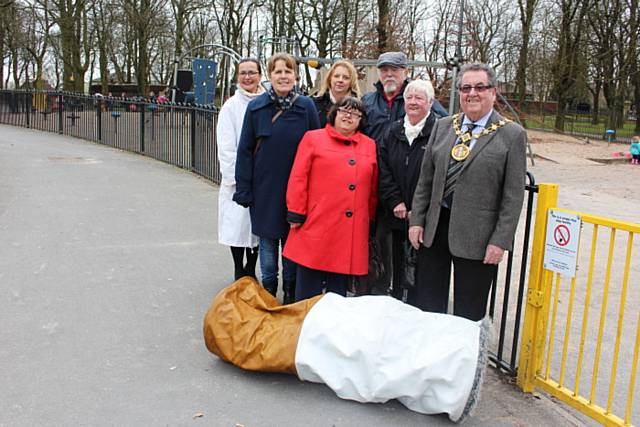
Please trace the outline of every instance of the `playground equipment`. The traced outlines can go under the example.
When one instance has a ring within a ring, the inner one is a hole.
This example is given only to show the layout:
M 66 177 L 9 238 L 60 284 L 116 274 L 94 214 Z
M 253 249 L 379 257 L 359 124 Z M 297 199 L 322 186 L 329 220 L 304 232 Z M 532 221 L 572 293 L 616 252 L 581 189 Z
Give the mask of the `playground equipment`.
M 240 61 L 241 57 L 235 50 L 220 44 L 214 43 L 209 43 L 196 46 L 190 49 L 181 56 L 174 60 L 174 69 L 170 80 L 172 81 L 171 94 L 171 101 L 176 103 L 176 96 L 178 88 L 178 74 L 180 65 L 187 59 L 191 60 L 192 65 L 193 81 L 196 91 L 194 91 L 194 102 L 201 104 L 214 104 L 216 74 L 217 72 L 217 64 L 224 63 L 225 56 L 229 58 L 232 64 L 227 63 L 227 67 L 234 65 Z M 221 101 L 229 96 L 229 88 L 226 83 L 226 79 L 222 78 Z M 207 57 L 212 59 L 195 58 L 193 55 L 194 52 L 207 50 L 211 51 L 207 53 Z M 213 60 L 220 57 L 218 61 Z

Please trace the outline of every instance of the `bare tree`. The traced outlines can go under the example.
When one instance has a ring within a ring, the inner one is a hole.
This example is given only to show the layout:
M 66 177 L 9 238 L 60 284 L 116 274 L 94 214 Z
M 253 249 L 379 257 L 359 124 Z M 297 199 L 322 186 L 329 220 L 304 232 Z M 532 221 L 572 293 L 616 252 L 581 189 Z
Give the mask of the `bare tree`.
M 578 54 L 580 45 L 583 40 L 583 23 L 590 4 L 589 0 L 558 0 L 557 4 L 560 16 L 560 23 L 555 58 L 552 67 L 554 78 L 554 88 L 557 98 L 557 110 L 554 127 L 560 131 L 564 131 L 565 115 L 570 98 L 573 93 L 578 73 L 578 68 L 580 59 Z
M 49 7 L 49 1 L 45 0 L 40 3 L 34 3 L 27 6 L 28 16 L 27 26 L 25 34 L 26 39 L 24 46 L 25 50 L 30 54 L 35 64 L 34 77 L 35 81 L 41 81 L 44 71 L 44 58 L 48 51 L 50 39 L 50 32 L 54 23 L 50 20 Z
M 468 6 L 465 11 L 469 41 L 466 57 L 470 60 L 486 63 L 490 63 L 497 68 L 503 63 L 503 56 L 511 35 L 511 30 L 515 17 L 511 11 L 511 2 L 503 0 L 478 0 Z
M 615 129 L 620 128 L 624 122 L 624 105 L 628 95 L 629 77 L 637 60 L 636 48 L 637 44 L 638 0 L 602 0 L 594 3 L 588 15 L 589 24 L 595 37 L 592 39 L 594 56 L 593 61 L 595 65 L 594 70 L 601 73 L 600 77 L 596 75 L 594 79 L 598 88 L 601 84 L 603 94 L 608 106 L 607 127 Z
M 517 87 L 518 100 L 520 107 L 524 104 L 527 88 L 527 70 L 529 62 L 529 49 L 534 13 L 540 0 L 517 0 L 521 26 L 520 35 L 520 42 L 517 66 L 516 78 L 515 79 Z
M 99 69 L 101 85 L 101 91 L 104 95 L 109 93 L 109 58 L 113 56 L 112 47 L 114 39 L 114 35 L 113 30 L 116 23 L 116 16 L 113 11 L 115 4 L 109 0 L 96 0 L 91 12 L 91 18 L 93 26 L 95 30 Z
M 158 24 L 162 22 L 163 10 L 165 4 L 164 0 L 120 0 L 122 6 L 129 21 L 134 37 L 135 54 L 133 62 L 139 94 L 145 95 L 149 76 L 150 64 L 150 46 L 151 40 L 155 35 Z
M 378 36 L 378 53 L 382 53 L 387 50 L 388 44 L 388 36 L 389 16 L 389 12 L 390 0 L 377 0 L 378 10 L 378 20 L 376 28 Z
M 64 65 L 63 76 L 63 85 L 66 90 L 84 92 L 84 77 L 90 63 L 90 52 L 92 44 L 92 35 L 89 27 L 87 11 L 92 5 L 88 0 L 51 0 L 49 9 L 52 21 L 59 27 L 60 35 L 60 45 L 62 53 L 62 60 Z

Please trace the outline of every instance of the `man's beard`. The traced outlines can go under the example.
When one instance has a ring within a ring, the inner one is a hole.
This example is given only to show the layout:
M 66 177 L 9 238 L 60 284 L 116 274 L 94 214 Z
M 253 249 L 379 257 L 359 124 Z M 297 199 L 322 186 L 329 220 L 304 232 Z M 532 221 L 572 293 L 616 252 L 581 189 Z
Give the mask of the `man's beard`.
M 398 88 L 398 84 L 394 81 L 388 81 L 383 84 L 383 86 L 385 93 L 390 94 L 392 94 L 396 92 Z

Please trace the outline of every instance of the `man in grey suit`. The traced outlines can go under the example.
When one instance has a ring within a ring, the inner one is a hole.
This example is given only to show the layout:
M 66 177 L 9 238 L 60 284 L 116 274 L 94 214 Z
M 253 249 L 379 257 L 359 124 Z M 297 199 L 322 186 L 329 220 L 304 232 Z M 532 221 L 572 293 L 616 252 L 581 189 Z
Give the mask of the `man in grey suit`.
M 480 320 L 485 316 L 488 297 L 494 276 L 506 250 L 511 250 L 524 196 L 526 167 L 526 132 L 522 127 L 504 118 L 493 109 L 496 93 L 496 76 L 491 66 L 472 62 L 462 67 L 456 83 L 459 92 L 462 114 L 440 119 L 434 126 L 424 157 L 410 215 L 409 241 L 418 251 L 417 278 L 416 282 L 417 306 L 426 311 L 447 313 L 452 263 L 454 271 L 454 314 L 474 320 Z

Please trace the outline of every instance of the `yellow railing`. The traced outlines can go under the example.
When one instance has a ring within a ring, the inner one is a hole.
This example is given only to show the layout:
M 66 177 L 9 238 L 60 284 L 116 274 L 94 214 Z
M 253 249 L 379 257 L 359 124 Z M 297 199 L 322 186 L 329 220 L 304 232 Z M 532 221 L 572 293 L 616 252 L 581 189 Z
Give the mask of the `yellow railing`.
M 558 186 L 553 184 L 540 184 L 533 241 L 526 310 L 521 342 L 521 353 L 518 370 L 518 384 L 527 393 L 540 388 L 603 424 L 614 426 L 628 426 L 640 416 L 632 411 L 640 346 L 640 285 L 639 261 L 632 269 L 633 252 L 640 260 L 640 249 L 635 235 L 640 233 L 640 225 L 558 208 Z M 548 209 L 579 216 L 581 220 L 581 237 L 577 250 L 578 269 L 574 277 L 568 278 L 543 267 Z M 581 382 L 590 382 L 587 393 L 582 394 Z M 627 313 L 632 316 L 633 322 L 624 322 Z M 606 258 L 599 254 L 606 252 Z M 623 387 L 615 387 L 623 382 Z

